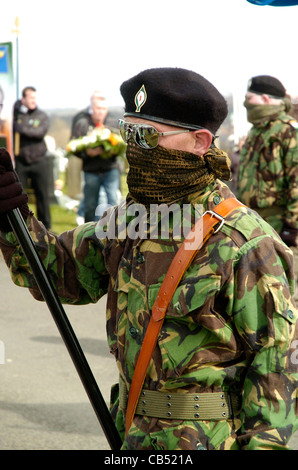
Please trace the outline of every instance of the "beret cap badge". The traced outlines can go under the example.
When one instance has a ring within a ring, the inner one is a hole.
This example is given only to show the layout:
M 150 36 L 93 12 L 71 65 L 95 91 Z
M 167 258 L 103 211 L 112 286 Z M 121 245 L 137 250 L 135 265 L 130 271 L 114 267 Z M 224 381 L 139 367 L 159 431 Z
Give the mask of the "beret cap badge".
M 147 93 L 144 85 L 143 84 L 136 94 L 135 97 L 134 101 L 135 101 L 136 108 L 135 112 L 140 112 L 140 111 L 142 107 L 145 103 L 147 99 Z

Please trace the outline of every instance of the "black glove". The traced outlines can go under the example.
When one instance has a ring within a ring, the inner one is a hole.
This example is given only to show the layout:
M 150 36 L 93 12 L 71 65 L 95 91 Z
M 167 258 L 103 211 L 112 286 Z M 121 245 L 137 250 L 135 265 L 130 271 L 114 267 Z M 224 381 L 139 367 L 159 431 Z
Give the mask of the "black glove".
M 25 222 L 30 212 L 28 205 L 28 196 L 24 192 L 21 184 L 18 180 L 16 173 L 14 171 L 11 158 L 6 149 L 0 147 L 0 231 L 8 232 L 12 230 L 6 214 L 10 211 L 18 207 Z
M 289 224 L 285 222 L 281 231 L 280 236 L 281 238 L 287 246 L 292 247 L 297 247 L 298 239 L 298 230 Z

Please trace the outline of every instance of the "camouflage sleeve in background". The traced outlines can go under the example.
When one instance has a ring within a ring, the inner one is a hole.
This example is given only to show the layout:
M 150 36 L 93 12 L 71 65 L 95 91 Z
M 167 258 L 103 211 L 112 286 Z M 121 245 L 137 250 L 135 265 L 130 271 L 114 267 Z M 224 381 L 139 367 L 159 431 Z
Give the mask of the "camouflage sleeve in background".
M 278 120 L 269 122 L 265 127 L 253 127 L 250 132 L 240 153 L 238 185 L 238 198 L 249 207 L 255 210 L 271 208 L 272 216 L 266 210 L 265 214 L 261 212 L 262 217 L 280 233 L 285 223 L 298 230 L 298 131 L 296 127 L 291 125 L 289 116 L 282 114 Z

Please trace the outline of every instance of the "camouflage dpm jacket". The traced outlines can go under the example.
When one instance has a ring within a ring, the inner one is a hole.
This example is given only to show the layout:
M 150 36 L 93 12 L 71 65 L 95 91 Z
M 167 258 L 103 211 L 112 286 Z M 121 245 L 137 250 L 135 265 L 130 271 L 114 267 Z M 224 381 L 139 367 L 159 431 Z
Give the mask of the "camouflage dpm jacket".
M 237 197 L 249 207 L 257 211 L 279 234 L 287 224 L 298 231 L 298 123 L 291 117 L 282 112 L 278 117 L 265 123 L 259 127 L 253 127 L 250 131 L 240 154 Z
M 293 261 L 291 252 L 270 226 L 253 211 L 244 207 L 230 214 L 219 231 L 212 235 L 195 257 L 178 286 L 169 306 L 146 376 L 143 389 L 188 397 L 191 392 L 203 397 L 205 393 L 232 392 L 240 399 L 240 413 L 229 418 L 205 419 L 162 418 L 136 414 L 128 434 L 124 437 L 124 409 L 115 390 L 112 411 L 118 429 L 123 439 L 123 449 L 150 449 L 187 450 L 191 449 L 226 450 L 283 449 L 297 427 L 298 345 L 296 324 L 297 310 L 292 301 L 293 285 Z M 151 309 L 163 279 L 181 242 L 173 237 L 129 238 L 120 236 L 99 238 L 96 223 L 88 223 L 57 237 L 47 231 L 31 216 L 29 226 L 41 257 L 62 301 L 72 304 L 84 304 L 96 301 L 107 292 L 107 330 L 109 347 L 115 357 L 122 381 L 129 390 L 137 360 L 151 313 Z M 34 297 L 40 298 L 27 264 L 13 234 L 9 233 L 1 238 L 1 248 L 16 285 L 31 287 Z M 216 205 L 228 197 L 233 197 L 227 186 L 217 180 L 200 195 L 193 195 L 185 201 L 192 205 L 202 204 L 205 210 L 216 210 Z M 111 212 L 107 229 L 118 209 Z M 195 406 L 199 409 L 200 400 Z M 157 407 L 159 399 L 155 398 Z

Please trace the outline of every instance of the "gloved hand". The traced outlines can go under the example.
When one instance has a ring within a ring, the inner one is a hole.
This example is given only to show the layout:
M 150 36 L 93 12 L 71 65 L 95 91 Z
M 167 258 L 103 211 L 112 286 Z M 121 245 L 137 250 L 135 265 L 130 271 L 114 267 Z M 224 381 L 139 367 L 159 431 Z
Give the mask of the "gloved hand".
M 281 238 L 287 246 L 292 247 L 297 247 L 298 243 L 298 230 L 289 224 L 285 222 L 281 231 L 280 236 Z
M 19 208 L 22 216 L 26 220 L 30 211 L 28 205 L 28 197 L 26 193 L 24 193 L 21 183 L 18 181 L 16 173 L 15 174 L 10 156 L 6 149 L 0 147 L 0 230 L 7 232 L 11 231 L 12 229 L 8 220 L 6 213 L 16 208 Z

